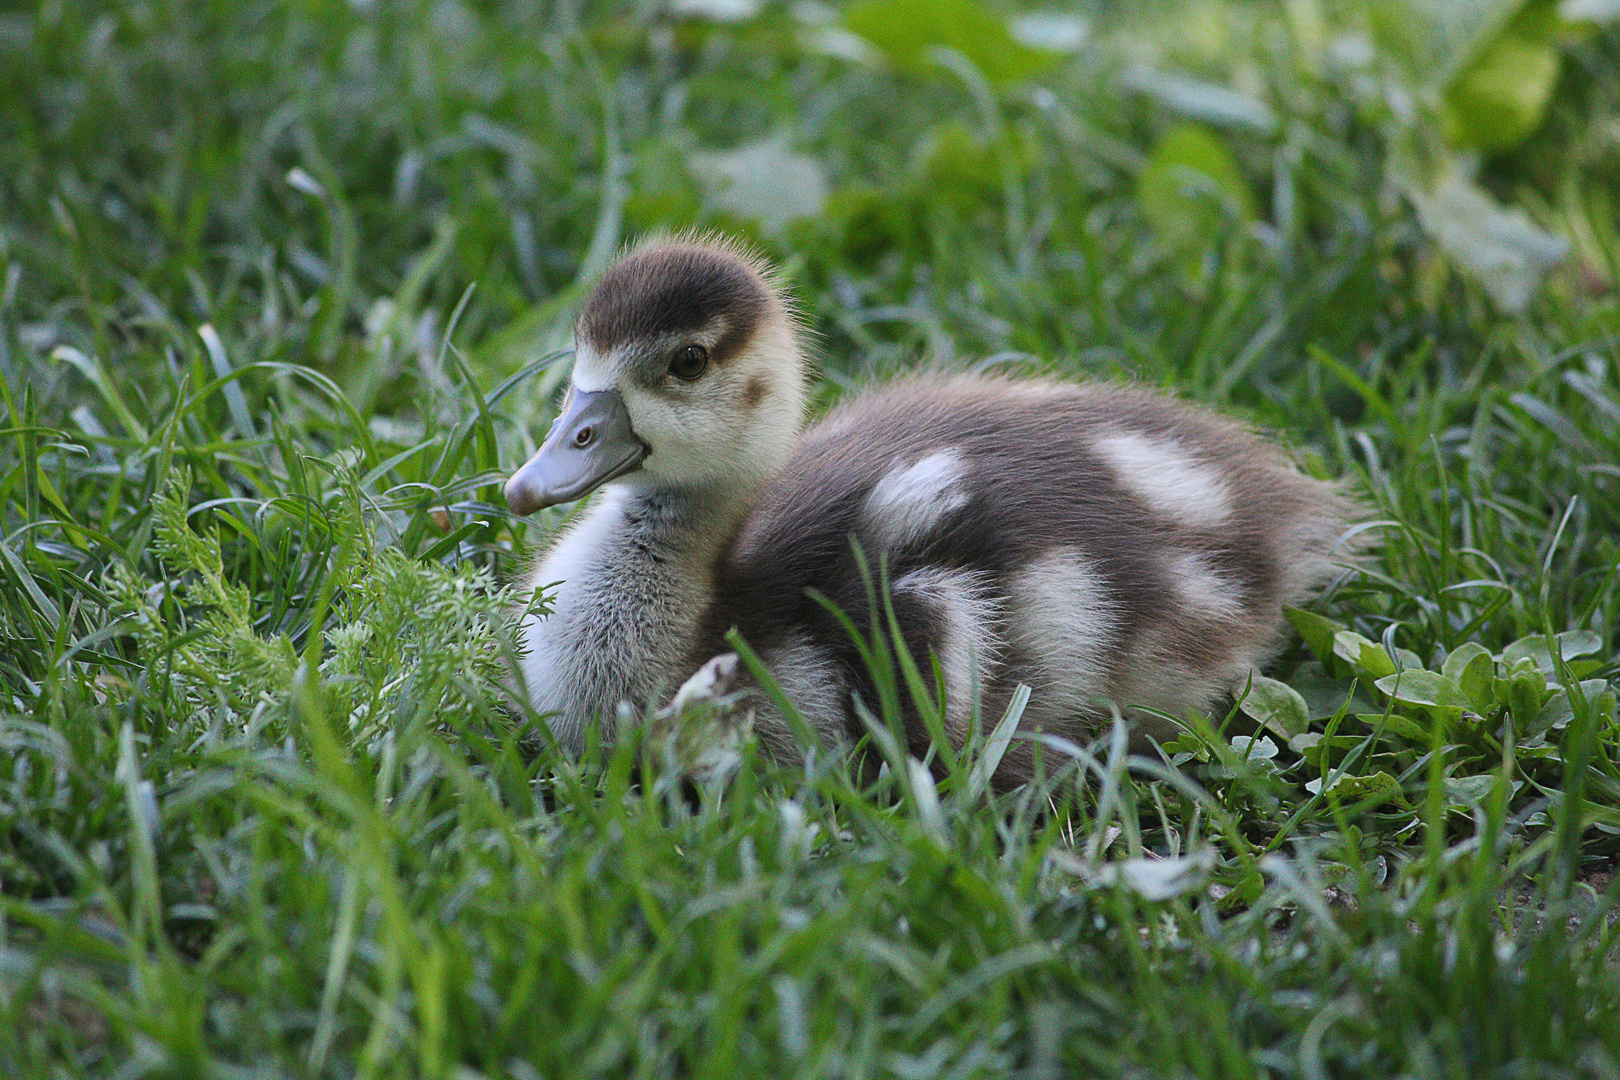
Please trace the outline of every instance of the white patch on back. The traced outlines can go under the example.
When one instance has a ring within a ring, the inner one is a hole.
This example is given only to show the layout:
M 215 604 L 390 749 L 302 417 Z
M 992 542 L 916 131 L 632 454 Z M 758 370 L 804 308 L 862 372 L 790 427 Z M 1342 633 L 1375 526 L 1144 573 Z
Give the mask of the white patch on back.
M 1095 710 L 1094 698 L 1105 693 L 1118 634 L 1112 603 L 1102 575 L 1084 555 L 1072 548 L 1060 548 L 1041 556 L 1010 576 L 1008 589 L 1012 612 L 1010 621 L 1018 645 L 1036 667 L 1040 677 L 1026 713 L 1026 723 L 1037 724 L 1070 721 Z
M 1229 689 L 1233 678 L 1232 664 L 1222 663 L 1213 670 L 1189 664 L 1163 633 L 1150 629 L 1138 634 L 1120 665 L 1121 675 L 1115 690 L 1117 704 L 1129 708 L 1140 724 L 1143 732 L 1158 740 L 1174 738 L 1179 726 L 1149 714 L 1138 712 L 1137 708 L 1157 710 L 1181 718 L 1195 710 L 1207 710 L 1220 695 Z
M 893 594 L 909 594 L 934 608 L 942 627 L 933 647 L 944 675 L 948 718 L 964 730 L 971 717 L 977 691 L 986 683 L 998 659 L 1001 644 L 996 634 L 997 601 L 988 588 L 988 575 L 979 571 L 926 567 L 903 574 L 892 585 Z M 927 664 L 927 657 L 914 657 L 920 666 Z
M 970 495 L 960 484 L 964 471 L 962 459 L 955 449 L 946 449 L 931 454 L 909 466 L 898 464 L 880 479 L 868 495 L 863 512 L 863 522 L 881 548 L 903 547 L 923 540 L 944 516 L 966 505 Z
M 794 704 L 808 724 L 825 738 L 836 740 L 843 729 L 847 688 L 834 658 L 802 631 L 793 631 L 781 646 L 764 654 L 762 659 L 775 677 L 785 696 Z
M 1167 570 L 1174 586 L 1183 600 L 1201 613 L 1221 618 L 1232 619 L 1241 617 L 1245 612 L 1241 586 L 1220 570 L 1210 564 L 1203 555 L 1193 552 L 1183 552 L 1167 560 Z
M 1216 468 L 1198 461 L 1174 440 L 1153 438 L 1135 433 L 1117 433 L 1100 438 L 1095 446 L 1113 468 L 1121 485 L 1144 502 L 1154 512 L 1183 525 L 1200 528 L 1217 526 L 1228 518 L 1231 509 L 1229 485 Z

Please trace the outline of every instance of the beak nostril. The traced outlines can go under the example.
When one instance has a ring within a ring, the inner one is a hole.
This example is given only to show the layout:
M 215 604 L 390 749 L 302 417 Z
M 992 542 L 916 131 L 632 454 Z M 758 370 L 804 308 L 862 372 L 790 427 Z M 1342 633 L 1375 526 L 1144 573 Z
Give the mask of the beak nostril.
M 576 431 L 573 441 L 574 445 L 579 448 L 584 448 L 590 445 L 594 440 L 595 431 L 592 425 L 585 425 Z

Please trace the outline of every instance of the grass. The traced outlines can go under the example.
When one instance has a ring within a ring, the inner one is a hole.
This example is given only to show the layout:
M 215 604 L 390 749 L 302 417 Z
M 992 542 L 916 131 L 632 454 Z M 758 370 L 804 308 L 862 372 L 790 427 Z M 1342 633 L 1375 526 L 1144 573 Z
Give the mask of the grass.
M 1620 165 L 1620 39 L 1612 25 L 1561 45 L 1562 70 L 1534 135 L 1484 164 L 1479 182 L 1572 245 L 1525 310 L 1507 315 L 1400 197 L 1390 163 L 1434 134 L 1310 51 L 1313 10 L 1330 36 L 1376 27 L 1388 8 L 1194 6 L 1156 24 L 1097 9 L 1079 53 L 1032 56 L 983 27 L 942 53 L 905 38 L 935 31 L 903 3 L 848 14 L 896 64 L 849 61 L 815 5 L 726 25 L 590 6 L 149 3 L 110 9 L 50 3 L 0 16 L 0 228 L 0 1074 L 38 1076 L 1583 1076 L 1620 1074 L 1620 731 L 1614 693 L 1620 598 L 1620 328 L 1614 212 Z M 981 363 L 1162 385 L 1273 430 L 1321 474 L 1350 476 L 1367 497 L 1378 543 L 1366 565 L 1296 620 L 1302 639 L 1229 716 L 1193 719 L 1162 755 L 1130 755 L 1116 730 L 1087 747 L 1047 743 L 1043 781 L 999 796 L 982 782 L 1001 745 L 993 730 L 932 779 L 872 728 L 892 767 L 872 786 L 835 750 L 783 771 L 749 749 L 728 781 L 691 784 L 652 745 L 599 748 L 572 762 L 543 747 L 542 725 L 501 712 L 494 683 L 519 556 L 561 521 L 511 519 L 497 488 L 549 419 L 571 307 L 601 261 L 637 232 L 693 223 L 743 231 L 782 262 L 822 340 L 823 401 L 902 368 Z M 779 135 L 832 183 L 821 213 L 764 226 L 705 184 L 693 158 Z M 1217 122 L 1120 83 L 1142 61 L 1262 100 L 1277 123 Z M 1163 148 L 1202 139 L 1231 158 L 1191 197 Z M 1376 33 L 1377 72 L 1400 68 Z

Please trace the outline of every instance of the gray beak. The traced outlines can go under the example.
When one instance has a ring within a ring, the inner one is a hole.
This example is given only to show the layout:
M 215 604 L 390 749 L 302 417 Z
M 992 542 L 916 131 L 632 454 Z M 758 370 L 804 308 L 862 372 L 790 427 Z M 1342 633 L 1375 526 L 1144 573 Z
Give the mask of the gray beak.
M 564 409 L 536 454 L 505 483 L 504 494 L 511 511 L 523 516 L 541 508 L 578 499 L 597 487 L 638 467 L 650 450 L 635 434 L 624 401 L 616 390 L 584 392 L 572 389 Z

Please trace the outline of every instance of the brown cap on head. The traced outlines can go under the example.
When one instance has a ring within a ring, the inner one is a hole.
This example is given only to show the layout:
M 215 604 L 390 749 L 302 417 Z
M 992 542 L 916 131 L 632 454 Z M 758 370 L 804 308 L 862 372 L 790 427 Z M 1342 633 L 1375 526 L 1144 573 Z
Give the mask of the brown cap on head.
M 576 327 L 577 340 L 602 355 L 625 343 L 696 331 L 723 319 L 725 328 L 721 341 L 710 349 L 717 361 L 725 359 L 725 353 L 747 341 L 773 303 L 773 293 L 753 259 L 720 243 L 680 238 L 650 242 L 632 251 L 604 273 L 584 305 Z

